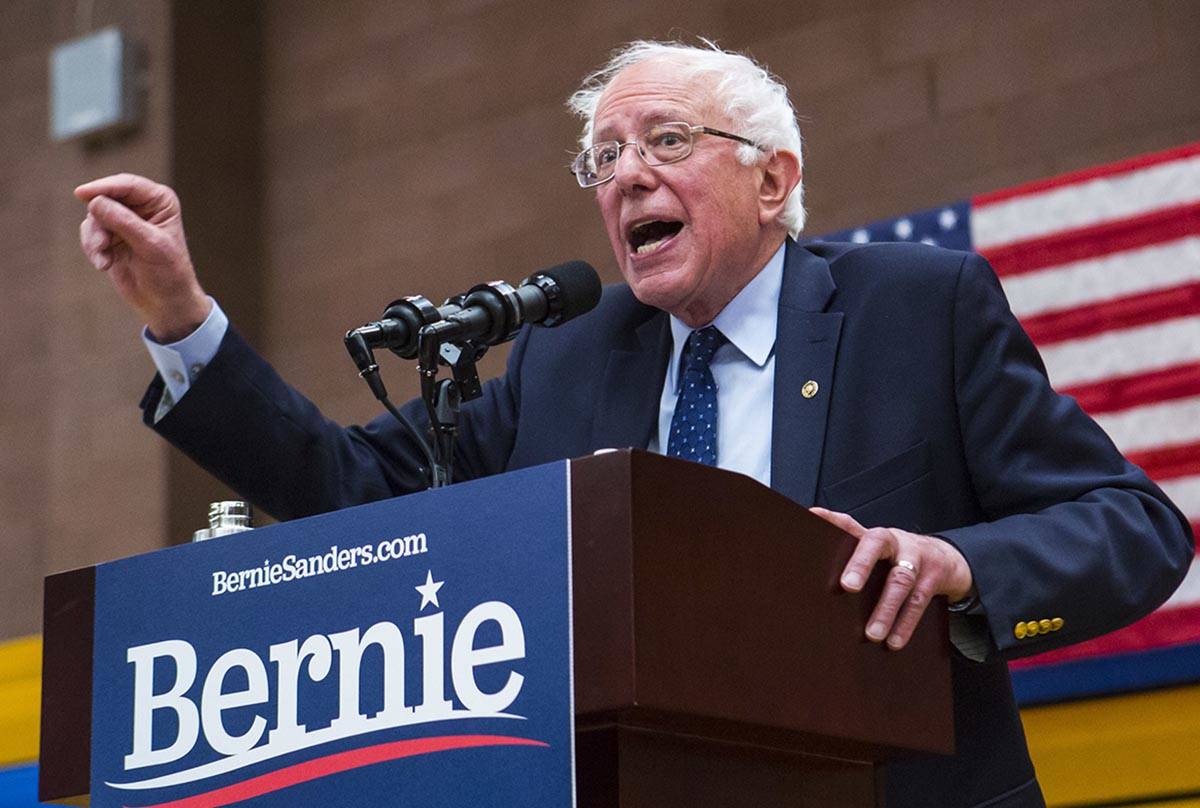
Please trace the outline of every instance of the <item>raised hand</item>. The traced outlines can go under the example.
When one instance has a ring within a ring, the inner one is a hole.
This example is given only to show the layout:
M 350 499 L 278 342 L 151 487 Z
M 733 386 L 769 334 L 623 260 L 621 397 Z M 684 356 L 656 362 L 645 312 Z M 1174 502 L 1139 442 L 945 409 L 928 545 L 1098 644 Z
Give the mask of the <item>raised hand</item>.
M 972 575 L 966 560 L 954 546 L 939 538 L 915 534 L 895 528 L 866 528 L 849 515 L 814 506 L 810 511 L 856 538 L 859 542 L 840 579 L 844 589 L 854 592 L 860 591 L 876 563 L 881 560 L 891 560 L 893 564 L 878 602 L 867 622 L 866 637 L 875 642 L 886 641 L 889 648 L 897 650 L 906 645 L 933 596 L 946 595 L 951 602 L 962 600 L 973 591 Z
M 97 269 L 106 272 L 120 295 L 145 321 L 154 337 L 163 342 L 181 340 L 203 323 L 212 306 L 198 282 L 187 248 L 178 197 L 171 188 L 140 176 L 124 173 L 101 178 L 81 185 L 74 190 L 75 196 L 87 204 L 87 215 L 80 227 L 81 246 L 87 258 Z

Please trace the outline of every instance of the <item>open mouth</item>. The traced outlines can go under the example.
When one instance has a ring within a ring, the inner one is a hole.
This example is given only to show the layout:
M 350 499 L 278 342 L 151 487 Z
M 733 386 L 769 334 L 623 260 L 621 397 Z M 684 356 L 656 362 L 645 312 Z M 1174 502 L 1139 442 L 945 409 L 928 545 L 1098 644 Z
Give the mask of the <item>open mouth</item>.
M 655 220 L 640 224 L 632 228 L 629 234 L 628 241 L 631 251 L 638 255 L 643 255 L 653 252 L 661 247 L 680 232 L 683 227 L 683 223 L 678 221 L 669 221 Z

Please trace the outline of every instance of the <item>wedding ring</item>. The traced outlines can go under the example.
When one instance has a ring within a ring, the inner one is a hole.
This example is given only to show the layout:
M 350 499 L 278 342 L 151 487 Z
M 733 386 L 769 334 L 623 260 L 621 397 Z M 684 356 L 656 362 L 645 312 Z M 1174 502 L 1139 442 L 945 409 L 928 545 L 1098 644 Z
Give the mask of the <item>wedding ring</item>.
M 906 560 L 898 560 L 895 562 L 895 566 L 904 568 L 915 575 L 916 573 L 916 568 L 914 564 L 910 561 Z

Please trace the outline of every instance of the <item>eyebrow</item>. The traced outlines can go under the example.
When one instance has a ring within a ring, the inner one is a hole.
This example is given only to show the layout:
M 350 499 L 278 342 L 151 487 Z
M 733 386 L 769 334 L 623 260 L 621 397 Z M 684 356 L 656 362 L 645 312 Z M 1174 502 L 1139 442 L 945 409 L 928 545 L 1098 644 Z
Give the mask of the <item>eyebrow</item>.
M 639 127 L 639 132 L 650 126 L 667 122 L 680 122 L 695 123 L 687 119 L 691 116 L 676 109 L 672 110 L 662 109 L 650 113 L 642 118 Z M 609 128 L 594 130 L 592 139 L 592 143 L 616 140 L 619 139 L 608 134 Z

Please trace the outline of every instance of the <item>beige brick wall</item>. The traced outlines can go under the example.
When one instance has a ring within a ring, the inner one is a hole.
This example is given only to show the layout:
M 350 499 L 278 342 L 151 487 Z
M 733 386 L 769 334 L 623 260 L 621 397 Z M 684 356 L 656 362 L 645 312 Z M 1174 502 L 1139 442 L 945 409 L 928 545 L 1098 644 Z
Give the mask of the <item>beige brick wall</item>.
M 261 49 L 230 33 L 221 6 L 149 2 L 94 0 L 95 26 L 121 20 L 145 39 L 151 50 L 151 108 L 147 126 L 133 137 L 97 150 L 46 143 L 45 59 L 49 45 L 74 34 L 77 4 L 66 0 L 8 0 L 0 41 L 0 241 L 8 251 L 0 307 L 4 395 L 0 407 L 0 551 L 11 569 L 0 589 L 0 637 L 36 630 L 41 574 L 65 566 L 130 553 L 179 536 L 198 519 L 212 491 L 138 424 L 135 404 L 147 373 L 134 323 L 73 247 L 79 209 L 68 196 L 74 182 L 118 167 L 185 179 L 185 217 L 202 275 L 281 370 L 337 419 L 371 418 L 378 410 L 347 361 L 339 339 L 346 328 L 376 316 L 392 297 L 419 292 L 437 300 L 484 278 L 518 279 L 532 269 L 576 257 L 592 261 L 610 281 L 617 277 L 593 204 L 564 171 L 578 129 L 561 102 L 615 44 L 632 38 L 703 34 L 759 57 L 788 83 L 804 123 L 811 232 L 817 233 L 1200 138 L 1200 4 L 1186 0 L 959 0 L 779 2 L 775 0 L 693 0 L 683 3 L 468 0 L 429 2 L 283 0 L 261 3 Z M 204 83 L 202 64 L 173 77 L 172 46 L 193 34 L 214 38 L 213 60 L 253 53 L 262 89 L 257 111 L 240 102 L 228 105 L 232 132 L 192 139 L 172 128 L 200 103 L 216 109 L 240 79 Z M 397 397 L 414 389 L 412 369 L 390 360 L 384 372 Z

